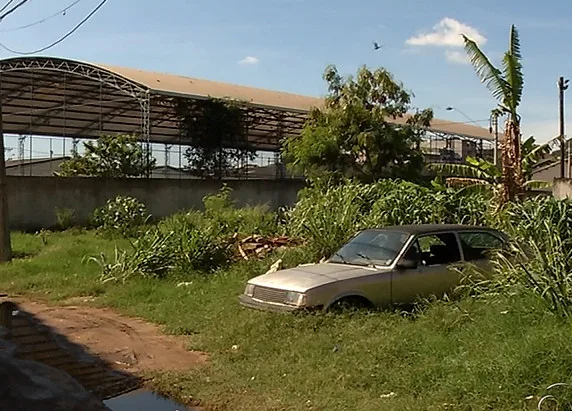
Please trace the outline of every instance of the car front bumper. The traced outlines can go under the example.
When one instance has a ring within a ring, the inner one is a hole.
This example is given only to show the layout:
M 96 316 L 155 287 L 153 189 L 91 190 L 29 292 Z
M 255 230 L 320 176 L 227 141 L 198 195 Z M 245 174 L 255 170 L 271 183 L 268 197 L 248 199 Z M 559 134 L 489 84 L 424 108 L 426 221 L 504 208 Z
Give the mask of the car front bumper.
M 302 311 L 308 309 L 305 307 L 303 307 L 281 304 L 266 303 L 255 299 L 247 295 L 243 294 L 239 298 L 240 304 L 246 307 L 261 310 L 267 311 L 282 312 L 289 312 Z

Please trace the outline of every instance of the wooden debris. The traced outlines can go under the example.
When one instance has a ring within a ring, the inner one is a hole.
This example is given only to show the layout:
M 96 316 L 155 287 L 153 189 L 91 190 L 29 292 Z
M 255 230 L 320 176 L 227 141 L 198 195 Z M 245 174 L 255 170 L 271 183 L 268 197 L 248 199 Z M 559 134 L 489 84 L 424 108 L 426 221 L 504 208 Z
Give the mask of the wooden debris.
M 246 260 L 253 258 L 262 258 L 270 252 L 280 248 L 294 246 L 299 244 L 299 242 L 286 236 L 269 237 L 257 235 L 252 235 L 240 240 L 238 239 L 238 235 L 234 234 L 233 239 L 237 241 L 236 250 L 236 257 Z

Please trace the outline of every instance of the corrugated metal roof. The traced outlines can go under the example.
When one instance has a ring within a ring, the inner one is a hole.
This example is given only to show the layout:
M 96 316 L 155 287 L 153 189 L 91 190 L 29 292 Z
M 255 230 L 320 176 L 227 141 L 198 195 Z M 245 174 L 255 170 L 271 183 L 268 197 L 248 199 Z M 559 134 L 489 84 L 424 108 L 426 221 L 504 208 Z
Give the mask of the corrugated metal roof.
M 142 103 L 129 93 L 150 92 L 150 141 L 161 143 L 181 142 L 180 128 L 174 106 L 177 97 L 195 100 L 211 97 L 239 99 L 249 102 L 256 110 L 256 120 L 249 125 L 248 134 L 249 143 L 258 150 L 279 150 L 283 138 L 299 135 L 304 123 L 306 114 L 310 108 L 323 105 L 323 99 L 319 98 L 194 78 L 178 75 L 154 72 L 102 64 L 95 64 L 60 58 L 32 56 L 0 60 L 1 90 L 3 98 L 4 133 L 85 138 L 98 138 L 101 134 L 138 133 L 142 131 Z M 469 124 L 434 119 L 428 130 L 437 133 L 468 138 L 491 140 L 488 129 Z M 406 121 L 406 117 L 395 120 L 398 125 Z M 123 92 L 125 87 L 130 88 L 130 92 Z
M 314 97 L 239 85 L 194 78 L 184 76 L 102 64 L 96 65 L 147 87 L 153 91 L 160 94 L 205 98 L 205 97 L 230 98 L 244 100 L 256 105 L 305 112 L 309 111 L 313 107 L 320 107 L 323 103 L 323 99 Z M 488 129 L 469 124 L 439 119 L 434 119 L 429 129 L 433 131 L 489 140 L 493 139 Z M 408 117 L 394 121 L 399 124 L 405 123 Z

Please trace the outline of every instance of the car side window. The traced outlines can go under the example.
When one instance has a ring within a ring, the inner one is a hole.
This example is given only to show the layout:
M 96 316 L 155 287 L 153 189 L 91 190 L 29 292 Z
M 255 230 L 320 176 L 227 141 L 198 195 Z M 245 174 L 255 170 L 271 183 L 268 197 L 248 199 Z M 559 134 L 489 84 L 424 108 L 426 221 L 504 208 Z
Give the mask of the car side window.
M 466 261 L 470 261 L 486 259 L 489 251 L 502 248 L 504 244 L 503 240 L 492 234 L 487 232 L 460 232 L 459 237 L 463 251 L 464 257 Z
M 455 234 L 451 233 L 442 233 L 438 234 L 425 235 L 418 237 L 416 241 L 419 252 L 421 264 L 426 266 L 441 265 L 448 265 L 460 261 L 461 258 L 457 240 Z

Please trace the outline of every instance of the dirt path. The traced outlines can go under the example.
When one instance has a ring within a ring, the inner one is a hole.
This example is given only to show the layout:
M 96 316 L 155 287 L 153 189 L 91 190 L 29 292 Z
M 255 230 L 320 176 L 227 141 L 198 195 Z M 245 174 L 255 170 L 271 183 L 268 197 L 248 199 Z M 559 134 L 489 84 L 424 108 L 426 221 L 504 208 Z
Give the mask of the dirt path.
M 207 357 L 205 353 L 186 350 L 188 337 L 165 335 L 158 326 L 151 324 L 139 319 L 124 317 L 111 310 L 78 305 L 66 306 L 50 306 L 46 304 L 18 298 L 8 298 L 20 305 L 22 309 L 34 315 L 47 325 L 53 328 L 73 342 L 85 346 L 87 350 L 120 369 L 136 374 L 147 371 L 180 371 L 194 368 L 205 363 Z

